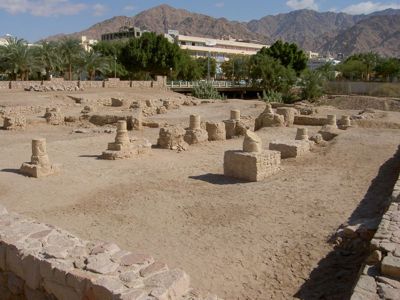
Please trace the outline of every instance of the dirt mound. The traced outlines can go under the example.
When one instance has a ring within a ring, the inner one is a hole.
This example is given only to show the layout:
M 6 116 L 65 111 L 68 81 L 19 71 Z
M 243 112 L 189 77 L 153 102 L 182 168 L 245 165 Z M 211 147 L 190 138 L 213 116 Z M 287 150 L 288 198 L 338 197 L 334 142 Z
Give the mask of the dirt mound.
M 388 111 L 400 111 L 400 100 L 391 98 L 382 98 L 363 96 L 331 96 L 322 98 L 318 101 L 317 105 L 327 105 L 335 107 L 340 109 L 344 109 L 357 110 L 370 108 L 379 110 Z

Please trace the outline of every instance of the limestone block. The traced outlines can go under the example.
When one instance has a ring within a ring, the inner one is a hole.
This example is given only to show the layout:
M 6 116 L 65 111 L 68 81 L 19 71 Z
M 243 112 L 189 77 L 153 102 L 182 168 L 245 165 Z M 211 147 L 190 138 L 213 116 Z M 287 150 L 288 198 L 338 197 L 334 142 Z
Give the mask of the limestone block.
M 157 114 L 166 114 L 167 112 L 167 108 L 164 106 L 160 106 L 162 107 L 158 107 L 157 110 Z
M 255 129 L 256 131 L 264 127 L 285 127 L 285 123 L 284 116 L 282 115 L 272 113 L 264 112 L 261 115 L 256 118 L 255 123 Z
M 17 295 L 21 295 L 23 292 L 24 284 L 24 280 L 12 273 L 10 273 L 9 272 L 7 285 L 12 294 Z
M 280 159 L 280 153 L 276 151 L 271 151 L 266 150 L 257 153 L 253 152 L 254 153 L 239 151 L 226 151 L 224 157 L 224 176 L 232 177 L 248 181 L 260 181 L 273 174 L 279 171 Z
M 314 134 L 314 135 L 310 137 L 310 140 L 316 143 L 316 144 L 320 144 L 324 142 L 324 140 L 321 134 Z
M 163 106 L 168 110 L 174 109 L 178 109 L 180 106 L 177 102 L 170 100 L 164 100 L 163 102 Z
M 339 129 L 343 130 L 347 130 L 348 128 L 352 127 L 351 120 L 349 116 L 345 115 L 343 115 L 338 123 L 339 123 Z
M 22 259 L 22 255 L 21 254 L 16 247 L 12 245 L 8 245 L 6 249 L 6 268 L 9 272 L 10 271 L 19 277 L 22 278 L 24 277 L 24 272 L 23 267 L 21 263 Z
M 44 279 L 43 286 L 46 291 L 50 294 L 54 295 L 58 300 L 63 300 L 80 299 L 80 298 L 76 291 L 73 289 L 69 287 L 52 281 L 48 279 Z
M 225 125 L 226 135 L 226 139 L 231 139 L 236 136 L 236 129 L 237 121 L 233 120 L 228 120 L 224 121 Z
M 12 116 L 8 116 L 4 117 L 3 128 L 6 130 L 24 130 L 26 127 L 26 119 L 24 116 L 20 115 L 16 115 Z
M 297 131 L 295 140 L 302 140 L 307 141 L 309 140 L 308 133 L 308 129 L 306 128 L 298 128 Z
M 141 265 L 148 265 L 154 262 L 154 260 L 151 256 L 144 254 L 134 253 L 130 253 L 120 258 L 120 265 L 124 266 Z
M 60 125 L 64 123 L 64 116 L 61 112 L 59 108 L 55 108 L 51 109 L 50 108 L 46 108 L 46 112 L 44 116 L 48 124 L 53 125 Z
M 130 104 L 127 100 L 119 98 L 111 98 L 111 106 L 114 107 L 124 107 L 124 106 L 126 107 L 130 105 Z
M 281 107 L 276 109 L 276 111 L 278 115 L 282 115 L 284 118 L 284 119 L 285 126 L 292 127 L 294 123 L 294 119 L 297 114 L 298 116 L 298 112 L 296 109 L 288 107 Z
M 269 149 L 272 150 L 278 151 L 281 153 L 281 157 L 282 159 L 296 157 L 301 156 L 309 152 L 310 150 L 310 145 L 308 141 L 293 141 L 287 140 L 289 141 L 274 141 L 269 144 Z
M 389 254 L 389 255 L 385 257 L 382 261 L 381 266 L 381 270 L 382 274 L 393 277 L 393 278 L 400 279 L 400 259 L 399 257 L 395 257 Z
M 161 295 L 166 298 L 159 298 L 162 299 L 179 299 L 183 296 L 189 291 L 190 287 L 190 279 L 188 275 L 184 272 L 178 269 L 176 269 L 153 275 L 145 280 L 145 284 L 146 288 L 155 287 L 150 294 L 157 295 Z M 156 292 L 155 294 L 155 290 L 160 291 L 161 288 L 162 293 Z
M 329 141 L 331 140 L 339 135 L 339 131 L 336 125 L 324 125 L 318 133 L 321 134 L 321 135 L 325 141 Z
M 246 152 L 261 152 L 262 150 L 262 142 L 258 135 L 253 132 L 249 130 L 246 133 L 243 144 L 243 151 Z
M 185 142 L 190 145 L 202 143 L 208 141 L 208 134 L 206 130 L 200 128 L 198 129 L 188 129 L 185 134 L 184 139 Z
M 211 141 L 215 141 L 226 140 L 226 136 L 225 123 L 221 122 L 207 122 L 206 124 L 206 128 L 208 135 L 208 140 Z
M 184 137 L 186 133 L 185 129 L 181 127 L 177 126 L 173 126 L 171 127 L 161 128 L 159 134 L 159 136 L 157 144 L 160 148 L 167 149 L 176 149 L 180 148 L 187 149 L 189 145 L 185 142 Z
M 241 110 L 231 110 L 231 115 L 230 119 L 232 120 L 236 120 L 239 121 L 241 116 L 240 111 Z
M 33 290 L 35 290 L 39 288 L 41 279 L 40 274 L 40 260 L 31 255 L 30 255 L 23 257 L 21 262 L 23 267 L 24 279 L 27 286 Z
M 140 276 L 144 277 L 148 277 L 155 274 L 163 272 L 168 270 L 168 266 L 165 263 L 161 262 L 154 262 L 154 263 L 145 268 L 140 271 Z
M 115 295 L 119 295 L 127 290 L 123 284 L 122 283 L 122 282 L 117 279 L 110 277 L 101 277 L 95 281 L 92 288 L 93 289 L 94 299 L 111 300 L 112 300 L 116 299 Z
M 326 118 L 311 116 L 306 116 L 300 115 L 302 116 L 295 116 L 294 120 L 294 124 L 296 125 L 309 126 L 323 126 L 327 124 L 327 120 Z
M 115 263 L 111 261 L 111 258 L 109 254 L 103 253 L 104 254 L 93 255 L 95 256 L 91 256 L 87 259 L 87 263 L 86 270 L 94 272 L 100 274 L 110 274 L 115 272 L 118 268 L 118 264 Z
M 53 164 L 48 166 L 44 166 L 36 165 L 29 163 L 23 163 L 20 169 L 20 171 L 23 175 L 31 177 L 38 178 L 46 177 L 48 176 L 57 174 L 61 172 L 61 165 L 59 164 Z

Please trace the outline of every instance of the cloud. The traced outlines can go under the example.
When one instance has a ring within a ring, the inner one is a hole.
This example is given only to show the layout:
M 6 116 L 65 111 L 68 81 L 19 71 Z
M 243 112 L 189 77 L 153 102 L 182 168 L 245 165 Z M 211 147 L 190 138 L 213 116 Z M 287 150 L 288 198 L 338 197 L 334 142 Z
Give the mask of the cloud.
M 223 2 L 217 2 L 216 4 L 215 2 L 215 7 L 219 8 L 223 8 L 225 5 L 225 3 Z
M 96 16 L 101 16 L 105 14 L 107 10 L 107 7 L 105 5 L 97 3 L 98 4 L 93 5 L 92 10 L 93 8 L 93 15 Z
M 296 10 L 303 9 L 309 9 L 318 10 L 318 4 L 314 1 L 316 0 L 288 0 L 286 3 L 286 5 L 292 9 Z
M 0 0 L 0 10 L 3 10 L 11 14 L 28 13 L 35 16 L 44 16 L 67 15 L 73 15 L 77 14 L 86 9 L 87 9 L 87 5 L 83 3 L 72 3 L 68 0 Z
M 351 5 L 343 9 L 343 12 L 345 12 L 349 14 L 368 14 L 377 11 L 379 11 L 391 8 L 396 9 L 400 9 L 400 3 L 386 3 L 367 1 L 365 2 L 361 2 L 357 4 Z

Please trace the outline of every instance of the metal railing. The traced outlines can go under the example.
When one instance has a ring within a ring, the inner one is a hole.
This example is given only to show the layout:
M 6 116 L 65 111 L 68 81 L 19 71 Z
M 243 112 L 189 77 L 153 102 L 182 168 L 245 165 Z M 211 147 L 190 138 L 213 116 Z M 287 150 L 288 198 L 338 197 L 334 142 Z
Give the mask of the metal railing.
M 249 86 L 246 82 L 242 81 L 243 82 L 225 81 L 210 81 L 211 85 L 215 88 L 228 88 L 241 87 L 245 87 Z M 167 82 L 167 86 L 171 88 L 191 88 L 201 85 L 199 84 L 207 81 L 202 80 L 204 81 L 173 81 Z

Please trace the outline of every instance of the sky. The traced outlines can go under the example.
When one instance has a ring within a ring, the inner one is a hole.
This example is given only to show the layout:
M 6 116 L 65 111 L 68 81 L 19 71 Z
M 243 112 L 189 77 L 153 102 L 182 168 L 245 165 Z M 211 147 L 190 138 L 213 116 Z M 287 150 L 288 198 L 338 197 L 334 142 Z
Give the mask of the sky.
M 62 33 L 70 33 L 83 30 L 97 23 L 115 16 L 133 16 L 149 8 L 162 4 L 167 4 L 176 8 L 186 9 L 192 12 L 201 13 L 215 17 L 224 17 L 230 20 L 247 21 L 254 19 L 258 19 L 267 15 L 273 15 L 306 8 L 323 12 L 327 11 L 344 12 L 351 14 L 365 14 L 389 8 L 400 9 L 400 0 L 380 0 L 376 1 L 344 0 L 224 0 L 203 0 L 199 1 L 167 0 L 162 1 L 152 0 L 115 0 L 109 1 L 99 0 L 0 0 L 0 36 L 8 34 L 33 42 L 53 34 Z

